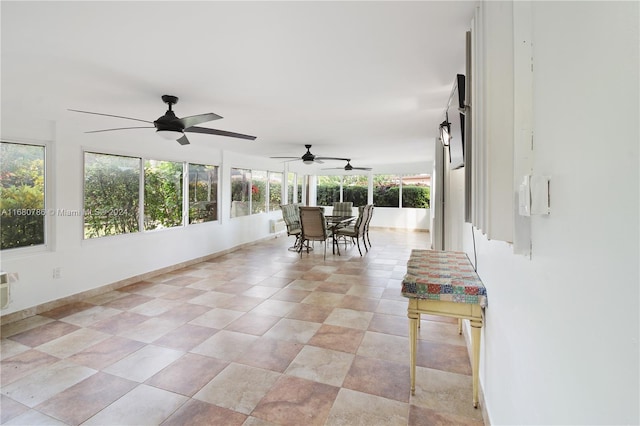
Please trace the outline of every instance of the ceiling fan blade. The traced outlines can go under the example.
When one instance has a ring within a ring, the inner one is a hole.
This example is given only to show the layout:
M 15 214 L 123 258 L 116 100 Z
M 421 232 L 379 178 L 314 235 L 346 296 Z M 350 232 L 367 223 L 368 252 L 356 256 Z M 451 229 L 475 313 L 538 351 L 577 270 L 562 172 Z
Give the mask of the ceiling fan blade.
M 84 132 L 87 133 L 95 133 L 111 131 L 119 130 L 136 129 L 142 129 L 155 128 L 153 127 L 146 126 L 142 126 L 140 127 L 131 127 L 115 128 L 99 130 L 90 131 Z
M 67 109 L 70 111 L 89 114 L 104 116 L 119 118 L 143 122 L 153 124 L 153 122 L 151 121 L 138 119 L 134 118 L 115 115 L 101 113 L 85 111 L 72 109 Z
M 316 156 L 314 160 L 317 162 L 317 160 L 336 160 L 345 161 L 349 161 L 349 159 L 345 158 L 328 157 L 324 157 Z
M 183 125 L 185 129 L 206 122 L 223 118 L 217 114 L 211 113 L 207 113 L 205 114 L 196 115 L 180 118 L 179 120 Z
M 372 168 L 360 167 L 353 167 L 352 170 L 372 170 Z
M 177 140 L 178 143 L 182 145 L 184 145 L 191 144 L 186 136 L 186 135 L 184 135 L 178 139 Z
M 251 140 L 255 140 L 257 138 L 254 136 L 246 135 L 237 133 L 220 130 L 215 129 L 207 128 L 193 126 L 184 129 L 184 132 L 190 132 L 208 134 L 224 136 L 245 139 Z

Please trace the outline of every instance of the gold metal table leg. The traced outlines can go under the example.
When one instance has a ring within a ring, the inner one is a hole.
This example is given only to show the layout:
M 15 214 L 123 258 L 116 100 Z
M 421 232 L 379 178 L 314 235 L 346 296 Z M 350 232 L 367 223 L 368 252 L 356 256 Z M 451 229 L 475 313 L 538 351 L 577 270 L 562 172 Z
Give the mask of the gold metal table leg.
M 472 366 L 473 388 L 473 404 L 476 409 L 478 406 L 478 399 L 479 377 L 480 344 L 482 321 L 477 321 L 471 320 L 470 324 L 471 326 L 472 354 Z
M 416 361 L 417 345 L 419 314 L 414 312 L 409 312 L 408 315 L 409 321 L 409 325 L 410 357 L 410 373 L 411 395 L 415 395 Z

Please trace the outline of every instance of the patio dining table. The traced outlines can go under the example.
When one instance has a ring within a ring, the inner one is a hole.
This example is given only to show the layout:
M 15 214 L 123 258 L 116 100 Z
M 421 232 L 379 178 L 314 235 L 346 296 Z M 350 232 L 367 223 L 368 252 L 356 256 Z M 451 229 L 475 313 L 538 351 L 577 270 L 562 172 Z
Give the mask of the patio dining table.
M 338 255 L 342 255 L 340 253 L 337 237 L 336 239 L 336 231 L 341 228 L 347 226 L 357 218 L 354 216 L 344 216 L 326 215 L 325 218 L 327 222 L 328 227 L 331 231 L 332 235 L 333 249 L 333 254 L 335 254 L 337 249 Z

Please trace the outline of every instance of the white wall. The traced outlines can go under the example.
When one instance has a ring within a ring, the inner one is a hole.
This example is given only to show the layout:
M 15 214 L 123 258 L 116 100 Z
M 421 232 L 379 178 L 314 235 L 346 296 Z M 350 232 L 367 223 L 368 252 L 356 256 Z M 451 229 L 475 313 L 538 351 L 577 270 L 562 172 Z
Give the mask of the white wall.
M 479 274 L 487 289 L 489 303 L 486 313 L 481 360 L 481 383 L 491 424 L 639 424 L 640 329 L 639 168 L 639 2 L 532 2 L 533 88 L 534 174 L 551 175 L 551 215 L 531 217 L 532 258 L 514 254 L 511 244 L 488 239 L 476 230 L 476 248 Z M 462 247 L 473 261 L 474 257 L 471 226 L 458 219 L 460 212 L 453 210 L 450 218 L 457 220 L 456 235 L 462 235 Z

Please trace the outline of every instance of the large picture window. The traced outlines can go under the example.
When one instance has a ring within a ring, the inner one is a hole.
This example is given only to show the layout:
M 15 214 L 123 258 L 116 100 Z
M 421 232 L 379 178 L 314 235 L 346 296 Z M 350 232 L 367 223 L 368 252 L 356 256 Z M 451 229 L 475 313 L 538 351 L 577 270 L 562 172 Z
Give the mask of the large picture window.
M 268 173 L 265 171 L 261 171 L 251 170 L 251 213 L 253 214 L 266 212 L 267 200 L 267 191 Z
M 231 211 L 230 218 L 245 216 L 250 214 L 249 210 L 251 191 L 251 171 L 246 169 L 231 168 Z
M 298 202 L 296 183 L 297 177 L 296 173 L 289 172 L 287 175 L 287 183 L 288 191 L 287 195 L 289 204 L 294 204 Z
M 282 191 L 283 173 L 273 172 L 269 172 L 269 197 L 268 210 L 271 211 L 281 210 L 280 206 L 282 203 Z
M 125 234 L 139 231 L 139 211 L 141 158 L 85 152 L 84 167 L 84 232 L 85 238 L 93 238 L 112 235 Z
M 199 223 L 218 220 L 217 198 L 218 190 L 218 166 L 195 164 L 188 164 L 189 176 L 189 223 Z
M 402 207 L 409 208 L 430 208 L 430 175 L 426 174 L 417 175 L 402 176 Z
M 317 176 L 316 197 L 316 202 L 318 206 L 333 206 L 333 202 L 340 202 L 341 176 Z
M 368 200 L 368 176 L 364 175 L 345 175 L 342 180 L 343 202 L 352 202 L 354 207 L 357 207 L 366 205 Z
M 1 227 L 0 250 L 41 245 L 45 245 L 45 223 L 47 214 L 45 199 L 45 146 L 4 142 L 0 142 L 0 193 Z
M 395 175 L 375 175 L 373 178 L 373 202 L 376 207 L 391 207 L 400 208 L 400 184 L 401 180 L 399 176 Z
M 183 180 L 183 163 L 165 161 L 145 160 L 144 173 L 144 230 L 150 230 L 161 229 L 170 227 L 181 226 L 183 222 L 183 198 L 182 194 Z

